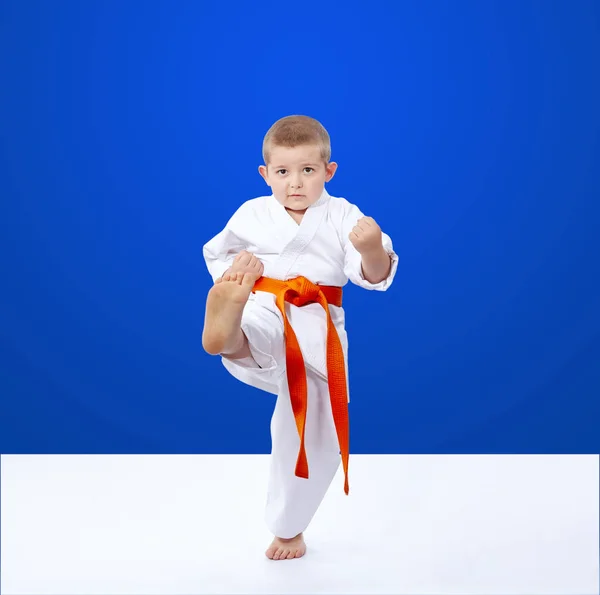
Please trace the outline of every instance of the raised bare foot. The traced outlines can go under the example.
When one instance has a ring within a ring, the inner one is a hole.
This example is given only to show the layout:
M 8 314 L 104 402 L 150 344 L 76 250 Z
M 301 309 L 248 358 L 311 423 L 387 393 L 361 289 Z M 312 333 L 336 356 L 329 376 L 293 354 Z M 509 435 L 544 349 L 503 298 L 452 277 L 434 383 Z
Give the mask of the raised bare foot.
M 267 549 L 266 554 L 267 557 L 273 560 L 279 560 L 299 558 L 305 554 L 306 548 L 302 533 L 293 538 L 287 539 L 275 537 L 269 548 Z
M 241 329 L 242 312 L 258 276 L 250 273 L 234 273 L 225 275 L 217 280 L 207 296 L 206 311 L 202 341 L 204 349 L 209 353 L 213 355 L 225 353 L 240 347 L 243 343 L 244 338 Z

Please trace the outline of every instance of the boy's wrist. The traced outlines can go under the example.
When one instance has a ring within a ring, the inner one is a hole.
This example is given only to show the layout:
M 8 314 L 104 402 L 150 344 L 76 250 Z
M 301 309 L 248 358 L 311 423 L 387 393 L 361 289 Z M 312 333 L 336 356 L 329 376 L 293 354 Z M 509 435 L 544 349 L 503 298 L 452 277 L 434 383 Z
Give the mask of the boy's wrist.
M 385 249 L 380 243 L 379 245 L 365 249 L 358 253 L 360 253 L 363 260 L 367 259 L 368 260 L 377 260 L 381 259 L 385 256 L 389 256 Z
M 392 265 L 392 259 L 390 254 L 381 246 L 366 253 L 361 254 L 361 266 L 363 278 L 371 283 L 375 284 L 383 281 L 389 276 Z

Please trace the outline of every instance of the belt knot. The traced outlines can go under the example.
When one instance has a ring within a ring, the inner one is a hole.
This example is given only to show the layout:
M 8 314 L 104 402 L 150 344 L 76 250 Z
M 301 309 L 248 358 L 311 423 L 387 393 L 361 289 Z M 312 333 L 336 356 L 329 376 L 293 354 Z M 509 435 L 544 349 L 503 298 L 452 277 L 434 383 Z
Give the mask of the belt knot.
M 320 298 L 323 294 L 318 285 L 314 284 L 305 277 L 300 276 L 286 282 L 288 287 L 287 291 L 286 300 L 287 301 L 297 306 L 302 306 L 311 303 L 318 302 Z

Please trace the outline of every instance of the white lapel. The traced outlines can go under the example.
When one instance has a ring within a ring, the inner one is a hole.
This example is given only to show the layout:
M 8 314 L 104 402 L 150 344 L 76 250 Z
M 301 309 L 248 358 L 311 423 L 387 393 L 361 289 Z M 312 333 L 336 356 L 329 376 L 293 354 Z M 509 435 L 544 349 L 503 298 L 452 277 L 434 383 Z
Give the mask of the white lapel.
M 309 207 L 305 213 L 299 225 L 296 223 L 274 196 L 270 197 L 270 205 L 276 225 L 281 225 L 282 235 L 286 244 L 281 253 L 279 258 L 275 264 L 273 274 L 278 278 L 285 280 L 288 273 L 298 258 L 313 239 L 326 213 L 330 197 L 325 189 L 318 201 Z
M 272 195 L 268 199 L 268 207 L 273 221 L 276 227 L 276 235 L 281 242 L 282 249 L 295 237 L 299 230 L 299 226 L 287 212 L 282 204 Z

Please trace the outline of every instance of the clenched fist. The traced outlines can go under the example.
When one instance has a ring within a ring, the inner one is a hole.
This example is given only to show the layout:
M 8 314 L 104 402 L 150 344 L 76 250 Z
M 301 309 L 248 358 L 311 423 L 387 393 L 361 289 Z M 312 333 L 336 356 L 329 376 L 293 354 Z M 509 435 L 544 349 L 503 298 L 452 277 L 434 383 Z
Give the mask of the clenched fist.
M 252 254 L 246 251 L 241 251 L 235 258 L 232 265 L 223 275 L 224 276 L 228 274 L 239 273 L 249 273 L 257 275 L 258 277 L 262 276 L 264 269 L 263 263 L 256 257 Z
M 355 226 L 349 234 L 349 239 L 356 249 L 361 255 L 371 253 L 382 249 L 382 233 L 381 229 L 374 219 L 370 217 L 362 217 L 357 222 Z

